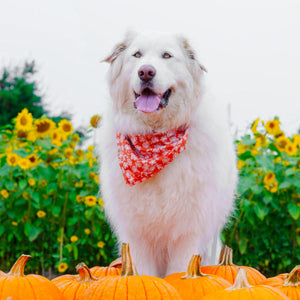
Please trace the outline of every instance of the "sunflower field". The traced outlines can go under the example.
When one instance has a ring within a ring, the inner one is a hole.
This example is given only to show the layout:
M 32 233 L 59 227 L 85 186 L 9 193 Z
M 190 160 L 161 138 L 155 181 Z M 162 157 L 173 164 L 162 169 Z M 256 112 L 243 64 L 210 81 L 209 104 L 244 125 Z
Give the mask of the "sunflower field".
M 75 266 L 77 262 L 84 261 L 88 264 L 97 265 L 105 265 L 114 258 L 115 251 L 115 241 L 106 222 L 103 211 L 103 202 L 99 192 L 98 165 L 93 145 L 84 150 L 81 146 L 83 140 L 78 133 L 74 132 L 72 123 L 65 119 L 57 123 L 45 116 L 35 120 L 26 108 L 20 112 L 11 125 L 0 127 L 0 263 L 3 270 L 7 269 L 18 256 L 23 253 L 30 254 L 33 258 L 30 271 L 50 275 L 54 273 L 62 273 Z M 92 125 L 95 126 L 100 117 L 96 116 L 92 118 Z
M 299 264 L 300 256 L 300 134 L 295 134 L 291 137 L 286 136 L 280 127 L 280 119 L 276 119 L 265 122 L 258 119 L 253 122 L 250 132 L 236 141 L 238 159 L 239 179 L 235 213 L 229 225 L 223 232 L 223 240 L 235 250 L 235 260 L 236 264 L 250 265 L 258 268 L 264 274 L 270 276 L 276 274 L 287 272 L 291 265 Z
M 106 221 L 103 210 L 103 201 L 99 192 L 98 165 L 93 146 L 83 147 L 84 138 L 74 131 L 72 123 L 65 119 L 55 122 L 45 116 L 35 120 L 31 113 L 25 108 L 13 119 L 13 123 L 0 128 L 0 265 L 3 270 L 7 270 L 22 253 L 30 254 L 33 258 L 27 272 L 36 272 L 51 277 L 55 274 L 75 271 L 73 266 L 82 261 L 89 265 L 106 265 L 114 259 L 116 254 L 116 241 Z M 268 276 L 288 271 L 291 265 L 300 264 L 300 133 L 289 137 L 281 130 L 279 118 L 273 120 L 265 122 L 258 119 L 253 123 L 249 132 L 236 141 L 239 175 L 239 182 L 236 201 L 236 208 L 230 221 L 222 234 L 223 241 L 234 249 L 234 263 L 253 266 Z M 100 117 L 95 115 L 91 120 L 90 131 L 94 130 Z

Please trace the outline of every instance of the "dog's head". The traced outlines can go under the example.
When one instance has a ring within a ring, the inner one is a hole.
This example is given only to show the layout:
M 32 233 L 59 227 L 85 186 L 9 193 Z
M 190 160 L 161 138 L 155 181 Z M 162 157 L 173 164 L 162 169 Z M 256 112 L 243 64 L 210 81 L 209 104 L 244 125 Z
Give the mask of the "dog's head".
M 201 79 L 203 71 L 207 70 L 196 60 L 194 51 L 185 38 L 164 34 L 153 33 L 149 35 L 131 33 L 126 36 L 125 40 L 117 45 L 105 61 L 111 63 L 111 67 L 109 75 L 110 92 L 114 102 L 114 111 L 121 129 L 127 132 L 135 132 L 164 131 L 169 129 L 178 127 L 189 122 L 191 115 L 196 108 L 202 92 Z

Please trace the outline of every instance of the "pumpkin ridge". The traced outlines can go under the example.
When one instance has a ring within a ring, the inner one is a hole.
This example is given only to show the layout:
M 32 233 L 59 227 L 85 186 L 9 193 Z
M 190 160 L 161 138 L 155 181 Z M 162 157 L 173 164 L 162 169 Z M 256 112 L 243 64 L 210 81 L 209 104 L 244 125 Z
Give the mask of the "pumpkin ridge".
M 27 282 L 30 286 L 32 290 L 32 292 L 34 296 L 34 298 L 38 299 L 38 297 L 35 292 L 35 289 L 31 281 L 32 281 L 32 277 L 29 281 L 27 276 L 26 278 L 26 284 Z M 35 279 L 34 276 L 33 278 Z
M 7 274 L 4 274 L 3 279 L 0 280 L 0 295 L 4 294 L 3 293 L 4 288 L 5 286 L 5 282 L 8 278 L 9 277 L 5 275 Z M 0 278 L 2 275 L 1 273 Z
M 82 286 L 83 285 L 77 285 L 77 287 L 73 289 L 75 289 L 74 295 L 74 299 L 77 299 L 77 295 L 79 292 Z M 67 291 L 67 289 L 63 290 L 66 291 Z M 71 285 L 71 282 L 70 283 Z
M 144 290 L 144 292 L 146 299 L 144 300 L 148 300 L 147 293 L 148 295 L 147 291 L 148 292 L 144 281 L 142 277 L 141 279 L 141 282 L 143 286 Z M 160 294 L 161 298 L 163 298 L 161 293 L 154 281 L 152 282 L 151 282 L 155 287 L 159 294 Z

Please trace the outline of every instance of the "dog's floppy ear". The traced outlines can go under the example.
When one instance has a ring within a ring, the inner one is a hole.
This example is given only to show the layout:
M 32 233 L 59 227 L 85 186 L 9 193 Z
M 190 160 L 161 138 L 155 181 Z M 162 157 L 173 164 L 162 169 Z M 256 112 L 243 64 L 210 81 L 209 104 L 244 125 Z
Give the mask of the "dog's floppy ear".
M 190 45 L 186 38 L 182 37 L 180 37 L 180 39 L 182 43 L 183 47 L 187 54 L 190 59 L 197 61 L 197 64 L 198 63 L 201 70 L 205 72 L 208 72 L 205 66 L 204 66 L 198 62 L 196 58 L 195 52 Z
M 127 31 L 125 38 L 122 42 L 117 44 L 114 48 L 111 54 L 101 61 L 104 62 L 113 63 L 117 58 L 128 46 L 136 34 L 134 32 L 130 31 L 128 33 Z

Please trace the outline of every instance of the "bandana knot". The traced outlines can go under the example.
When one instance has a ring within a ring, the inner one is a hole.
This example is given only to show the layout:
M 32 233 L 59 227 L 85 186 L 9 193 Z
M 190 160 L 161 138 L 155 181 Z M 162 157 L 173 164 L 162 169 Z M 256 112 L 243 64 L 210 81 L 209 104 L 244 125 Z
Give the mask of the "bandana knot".
M 149 178 L 155 175 L 174 159 L 175 157 L 185 149 L 188 137 L 188 132 L 189 126 L 184 125 L 177 129 L 161 133 L 154 133 L 143 135 L 125 135 L 119 132 L 117 134 L 118 157 L 120 166 L 125 180 L 128 185 L 132 186 Z

